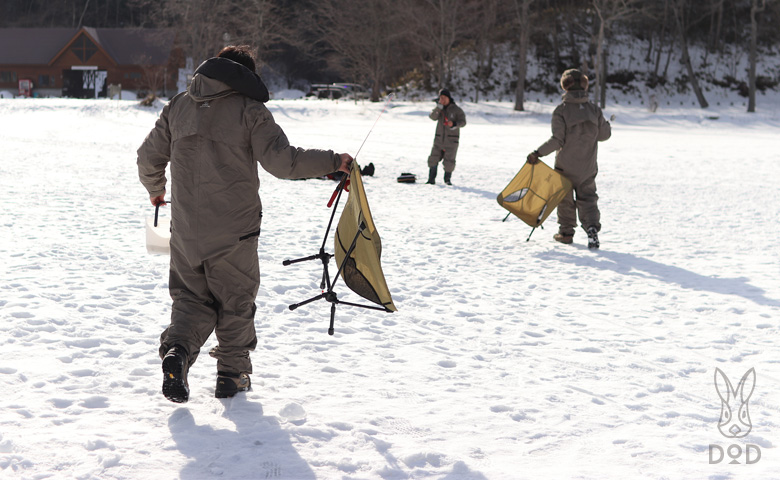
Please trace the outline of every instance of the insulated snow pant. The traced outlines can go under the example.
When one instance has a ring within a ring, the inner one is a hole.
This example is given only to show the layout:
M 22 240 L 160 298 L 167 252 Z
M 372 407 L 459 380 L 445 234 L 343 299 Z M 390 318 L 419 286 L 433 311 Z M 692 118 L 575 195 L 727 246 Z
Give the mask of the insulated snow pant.
M 559 226 L 559 232 L 566 235 L 574 235 L 577 223 L 576 222 L 578 215 L 581 226 L 586 229 L 591 226 L 595 226 L 598 232 L 601 228 L 600 219 L 600 212 L 597 205 L 598 197 L 596 190 L 595 175 L 584 180 L 580 183 L 573 183 L 573 190 L 569 192 L 559 204 L 557 208 L 557 213 Z
M 185 348 L 189 354 L 190 366 L 195 362 L 201 348 L 214 331 L 219 345 L 209 353 L 217 359 L 217 371 L 232 373 L 252 373 L 252 365 L 248 352 L 255 349 L 257 340 L 254 322 L 256 296 L 259 288 L 258 235 L 237 242 L 234 248 L 226 253 L 206 260 L 198 265 L 192 266 L 187 260 L 175 241 L 171 241 L 171 259 L 169 287 L 173 301 L 170 326 L 161 334 L 160 354 L 161 359 L 170 347 L 177 344 Z
M 437 145 L 433 146 L 431 153 L 428 159 L 428 167 L 431 168 L 436 167 L 441 160 L 445 173 L 451 173 L 454 171 L 456 163 L 456 156 L 458 148 L 458 144 L 456 143 L 448 147 L 446 150 Z

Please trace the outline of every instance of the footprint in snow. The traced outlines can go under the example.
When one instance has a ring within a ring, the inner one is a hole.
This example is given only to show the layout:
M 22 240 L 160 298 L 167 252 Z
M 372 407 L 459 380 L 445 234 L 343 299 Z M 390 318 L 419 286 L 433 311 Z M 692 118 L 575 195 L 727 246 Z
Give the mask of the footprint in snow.
M 80 403 L 80 406 L 91 409 L 96 408 L 106 408 L 109 406 L 108 401 L 108 397 L 98 396 L 94 396 L 84 400 L 84 401 Z
M 507 412 L 512 410 L 512 407 L 504 405 L 495 405 L 490 407 L 490 410 L 494 413 L 500 413 Z
M 667 384 L 657 384 L 653 387 L 648 389 L 651 393 L 670 392 L 674 391 L 675 387 L 671 385 Z
M 536 338 L 540 338 L 545 337 L 545 334 L 535 332 L 528 331 L 524 332 L 525 335 Z
M 353 429 L 353 426 L 350 424 L 342 422 L 333 422 L 326 424 L 326 425 L 337 430 L 344 431 L 349 431 Z
M 55 399 L 50 399 L 49 402 L 56 408 L 63 409 L 73 405 L 73 400 L 53 398 Z
M 580 349 L 575 349 L 575 351 L 586 353 L 603 353 L 602 350 L 594 347 L 588 347 Z

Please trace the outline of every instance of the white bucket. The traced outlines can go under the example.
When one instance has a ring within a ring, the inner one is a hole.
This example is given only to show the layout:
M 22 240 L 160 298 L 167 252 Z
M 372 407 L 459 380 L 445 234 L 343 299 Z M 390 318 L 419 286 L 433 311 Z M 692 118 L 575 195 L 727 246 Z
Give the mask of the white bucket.
M 170 239 L 171 235 L 170 230 L 171 222 L 169 218 L 157 218 L 157 226 L 155 226 L 155 217 L 146 217 L 146 242 L 147 252 L 151 254 L 170 254 Z

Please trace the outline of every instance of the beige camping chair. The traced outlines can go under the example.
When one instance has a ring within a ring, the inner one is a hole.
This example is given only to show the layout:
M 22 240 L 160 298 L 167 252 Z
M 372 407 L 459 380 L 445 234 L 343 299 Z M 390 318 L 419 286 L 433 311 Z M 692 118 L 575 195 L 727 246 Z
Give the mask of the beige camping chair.
M 333 336 L 336 304 L 341 304 L 390 312 L 397 310 L 394 304 L 381 268 L 381 240 L 374 224 L 366 197 L 359 166 L 353 161 L 350 176 L 345 175 L 334 193 L 337 197 L 319 254 L 294 260 L 285 260 L 283 264 L 288 265 L 302 261 L 320 259 L 324 265 L 321 286 L 323 293 L 299 303 L 288 306 L 291 310 L 323 298 L 331 303 L 331 315 L 328 333 Z M 343 210 L 334 235 L 336 264 L 339 270 L 331 282 L 328 268 L 329 259 L 335 255 L 324 252 L 324 247 L 341 195 L 348 187 L 349 196 Z M 379 306 L 364 305 L 339 300 L 333 288 L 339 277 L 343 278 L 346 285 L 357 294 Z
M 572 188 L 571 182 L 565 177 L 541 161 L 535 164 L 526 163 L 502 192 L 498 195 L 497 200 L 500 205 L 532 227 L 528 240 L 535 229 L 541 226 L 544 221 L 565 197 Z

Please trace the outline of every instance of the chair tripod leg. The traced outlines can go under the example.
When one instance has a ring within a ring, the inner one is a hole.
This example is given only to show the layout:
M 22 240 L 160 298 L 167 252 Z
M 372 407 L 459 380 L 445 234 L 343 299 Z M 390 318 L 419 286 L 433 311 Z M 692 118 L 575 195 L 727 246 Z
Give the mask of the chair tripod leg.
M 294 310 L 300 307 L 315 301 L 326 297 L 326 292 L 296 304 L 289 305 L 289 310 Z
M 335 315 L 336 305 L 335 303 L 331 303 L 330 323 L 329 325 L 328 334 L 332 336 L 333 334 L 334 336 L 334 325 Z

